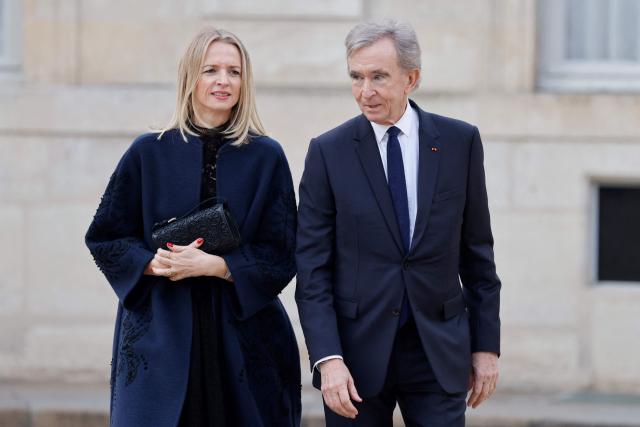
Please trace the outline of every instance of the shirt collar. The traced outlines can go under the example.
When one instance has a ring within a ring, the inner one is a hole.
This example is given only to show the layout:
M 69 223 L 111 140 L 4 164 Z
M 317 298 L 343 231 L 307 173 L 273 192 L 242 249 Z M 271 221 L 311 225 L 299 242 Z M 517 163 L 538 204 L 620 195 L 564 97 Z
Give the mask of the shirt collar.
M 400 129 L 401 132 L 409 138 L 414 128 L 414 124 L 417 119 L 417 115 L 415 111 L 408 102 L 403 115 L 394 125 L 382 125 L 372 122 L 370 122 L 374 131 L 376 138 L 377 143 L 380 144 L 385 135 L 387 131 L 391 126 L 395 126 Z

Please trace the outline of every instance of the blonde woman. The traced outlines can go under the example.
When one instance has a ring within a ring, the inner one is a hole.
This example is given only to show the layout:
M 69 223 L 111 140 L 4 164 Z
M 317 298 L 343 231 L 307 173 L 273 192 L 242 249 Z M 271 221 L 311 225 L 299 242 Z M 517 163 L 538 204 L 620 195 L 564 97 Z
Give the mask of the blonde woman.
M 87 246 L 119 299 L 114 339 L 111 379 L 111 424 L 120 427 L 137 426 L 297 426 L 300 422 L 300 373 L 298 349 L 289 319 L 277 296 L 295 275 L 296 204 L 289 167 L 280 144 L 266 136 L 256 110 L 251 67 L 246 49 L 236 36 L 224 30 L 204 30 L 193 39 L 180 61 L 176 110 L 170 125 L 161 132 L 139 136 L 125 153 L 110 180 L 86 238 Z M 184 247 L 170 242 L 157 250 L 150 239 L 154 223 L 184 214 L 211 196 L 225 199 L 239 227 L 243 244 L 230 252 L 218 256 L 201 251 L 202 238 Z

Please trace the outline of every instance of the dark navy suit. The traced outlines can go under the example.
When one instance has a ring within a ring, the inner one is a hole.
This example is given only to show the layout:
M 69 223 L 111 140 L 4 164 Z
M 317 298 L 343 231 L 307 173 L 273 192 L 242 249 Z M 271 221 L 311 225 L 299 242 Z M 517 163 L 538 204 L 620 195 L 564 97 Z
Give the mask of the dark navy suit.
M 410 106 L 418 111 L 419 120 L 418 212 L 410 251 L 405 252 L 373 129 L 365 116 L 360 115 L 311 141 L 300 186 L 297 246 L 297 281 L 296 298 L 312 366 L 318 360 L 330 355 L 342 355 L 360 394 L 365 400 L 380 393 L 385 383 L 398 331 L 398 321 L 405 289 L 408 296 L 417 333 L 437 383 L 445 393 L 464 393 L 468 387 L 472 352 L 483 351 L 500 353 L 499 293 L 501 284 L 496 274 L 484 173 L 482 144 L 477 128 L 467 123 L 425 112 L 410 100 Z M 320 387 L 319 374 L 314 371 L 314 386 Z

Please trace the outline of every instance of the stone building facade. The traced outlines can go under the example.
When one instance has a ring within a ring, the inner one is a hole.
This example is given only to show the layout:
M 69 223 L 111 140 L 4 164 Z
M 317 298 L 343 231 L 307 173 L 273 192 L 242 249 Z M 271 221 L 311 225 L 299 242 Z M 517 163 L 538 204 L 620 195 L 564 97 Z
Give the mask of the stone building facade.
M 513 390 L 640 392 L 640 284 L 597 281 L 597 189 L 599 184 L 640 184 L 640 96 L 630 86 L 544 85 L 544 52 L 558 40 L 548 25 L 557 12 L 545 2 L 530 0 L 310 0 L 139 0 L 1 0 L 0 12 L 0 237 L 0 382 L 107 382 L 116 298 L 83 245 L 83 237 L 114 165 L 135 136 L 168 120 L 174 104 L 174 83 L 178 58 L 191 36 L 205 24 L 232 30 L 245 42 L 254 62 L 259 110 L 270 134 L 283 144 L 298 184 L 309 139 L 359 113 L 350 93 L 343 43 L 349 28 L 363 20 L 391 17 L 410 21 L 418 33 L 423 51 L 422 87 L 411 97 L 424 109 L 477 124 L 483 137 L 498 271 L 503 282 L 501 388 Z M 306 385 L 309 381 L 305 350 L 294 303 L 292 283 L 282 296 L 299 335 Z

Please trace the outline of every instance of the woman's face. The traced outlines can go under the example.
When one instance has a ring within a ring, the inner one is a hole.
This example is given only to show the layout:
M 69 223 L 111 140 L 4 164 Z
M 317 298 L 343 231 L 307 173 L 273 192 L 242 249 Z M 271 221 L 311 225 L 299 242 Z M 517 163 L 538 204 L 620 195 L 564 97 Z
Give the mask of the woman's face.
M 215 127 L 225 123 L 229 118 L 233 107 L 237 104 L 240 95 L 242 78 L 241 71 L 241 56 L 237 47 L 228 43 L 217 41 L 210 44 L 206 52 L 204 62 L 194 95 L 194 107 L 197 118 L 204 122 L 197 125 L 208 127 Z

